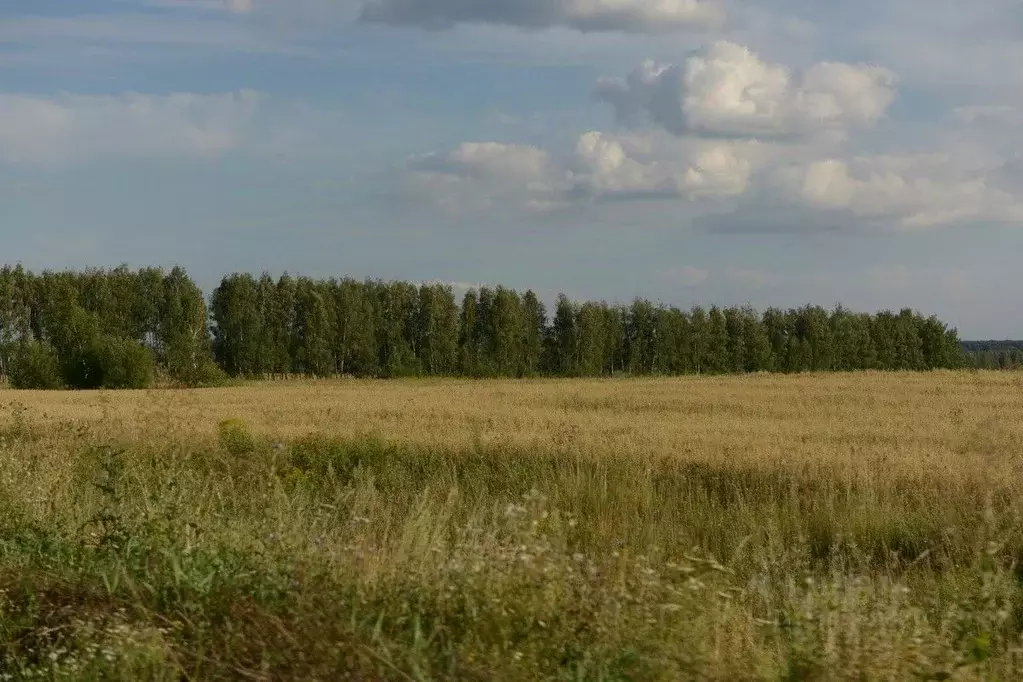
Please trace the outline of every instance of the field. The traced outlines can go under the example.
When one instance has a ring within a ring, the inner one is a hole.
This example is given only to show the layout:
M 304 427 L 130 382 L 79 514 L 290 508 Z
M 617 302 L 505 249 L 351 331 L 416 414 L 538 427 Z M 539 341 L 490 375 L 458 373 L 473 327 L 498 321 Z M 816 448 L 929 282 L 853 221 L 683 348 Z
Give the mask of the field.
M 265 383 L 199 391 L 0 393 L 0 679 L 611 680 L 1023 679 L 1023 418 L 1023 374 L 948 371 L 934 374 L 852 374 L 644 380 L 325 382 Z

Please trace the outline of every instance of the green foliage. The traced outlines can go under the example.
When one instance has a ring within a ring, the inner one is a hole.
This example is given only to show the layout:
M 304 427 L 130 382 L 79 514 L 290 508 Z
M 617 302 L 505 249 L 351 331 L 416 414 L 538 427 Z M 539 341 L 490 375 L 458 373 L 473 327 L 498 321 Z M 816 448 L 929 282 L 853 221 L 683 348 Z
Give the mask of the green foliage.
M 250 454 L 255 451 L 256 447 L 255 439 L 248 424 L 244 420 L 236 419 L 229 419 L 218 423 L 218 437 L 221 447 L 231 455 L 240 456 Z
M 554 374 L 564 376 L 575 376 L 579 374 L 578 357 L 579 339 L 577 306 L 563 294 L 558 298 L 552 327 L 549 334 L 549 340 L 547 353 L 548 357 L 546 364 L 548 371 Z
M 79 390 L 94 390 L 103 386 L 105 369 L 104 363 L 103 344 L 99 339 L 94 339 L 84 346 L 73 350 L 61 358 L 62 372 L 64 382 L 67 387 Z
M 102 387 L 109 389 L 140 389 L 149 388 L 154 380 L 155 369 L 152 353 L 136 341 L 111 337 L 104 337 L 99 341 L 98 352 L 100 366 L 102 370 Z
M 0 269 L 0 347 L 11 351 L 0 353 L 0 371 L 12 378 L 33 373 L 38 357 L 16 353 L 18 346 L 40 342 L 54 351 L 61 383 L 71 388 L 125 388 L 150 386 L 157 370 L 183 384 L 205 384 L 219 377 L 212 364 L 209 334 L 206 323 L 208 311 L 202 292 L 179 267 L 167 272 L 154 268 L 132 271 L 123 266 L 112 270 L 32 274 L 19 268 Z
M 230 379 L 227 373 L 211 359 L 205 357 L 191 358 L 172 361 L 169 367 L 169 376 L 180 385 L 193 388 L 213 388 L 227 385 Z
M 33 389 L 48 390 L 59 389 L 63 385 L 59 360 L 55 351 L 49 344 L 42 342 L 31 341 L 18 344 L 11 358 L 11 370 L 9 376 L 10 386 L 17 389 Z
M 81 390 L 92 390 L 100 388 L 115 389 L 143 389 L 151 386 L 154 379 L 154 364 L 151 352 L 138 342 L 109 336 L 100 336 L 61 359 L 61 370 L 64 384 L 70 388 Z
M 206 303 L 202 292 L 182 269 L 104 270 L 34 274 L 10 267 L 0 269 L 0 375 L 16 373 L 14 348 L 24 341 L 46 342 L 56 351 L 66 386 L 78 388 L 102 387 L 111 351 L 103 351 L 111 338 L 143 345 L 152 352 L 156 375 L 180 386 L 216 386 L 233 377 L 337 376 L 392 377 L 457 375 L 479 377 L 658 375 L 886 370 L 924 371 L 969 366 L 1007 369 L 1023 365 L 1023 352 L 1014 349 L 963 352 L 956 331 L 937 319 L 906 310 L 868 315 L 810 305 L 788 310 L 768 309 L 762 316 L 748 307 L 679 309 L 640 298 L 627 305 L 573 301 L 561 294 L 550 319 L 537 294 L 499 287 L 467 291 L 459 304 L 449 285 L 345 279 L 316 280 L 304 277 L 235 274 L 225 277 Z M 130 379 L 120 371 L 110 386 L 144 385 L 146 371 L 142 369 Z M 146 363 L 137 352 L 129 364 L 140 367 Z
M 292 333 L 292 350 L 293 364 L 296 371 L 309 376 L 324 377 L 331 376 L 334 372 L 334 359 L 331 346 L 331 332 L 334 320 L 331 319 L 332 307 L 328 307 L 327 298 L 320 290 L 322 288 L 310 280 L 304 278 L 300 281 L 296 300 L 295 321 Z
M 221 424 L 221 448 L 239 457 L 217 457 L 207 442 L 135 443 L 122 449 L 54 440 L 1 453 L 0 480 L 7 480 L 33 460 L 55 501 L 40 510 L 31 485 L 0 496 L 0 677 L 15 679 L 100 680 L 358 679 L 363 680 L 728 680 L 1019 679 L 1022 589 L 1012 569 L 1020 539 L 1009 499 L 984 520 L 977 510 L 978 491 L 968 492 L 956 483 L 913 483 L 910 491 L 927 503 L 914 507 L 900 488 L 880 478 L 854 485 L 829 475 L 772 465 L 748 469 L 626 456 L 568 457 L 565 452 L 488 448 L 474 451 L 311 436 L 273 453 L 256 449 L 243 421 Z M 1000 525 L 1015 545 L 980 542 Z M 965 532 L 957 536 L 933 516 L 956 521 Z M 805 536 L 829 539 L 807 545 Z

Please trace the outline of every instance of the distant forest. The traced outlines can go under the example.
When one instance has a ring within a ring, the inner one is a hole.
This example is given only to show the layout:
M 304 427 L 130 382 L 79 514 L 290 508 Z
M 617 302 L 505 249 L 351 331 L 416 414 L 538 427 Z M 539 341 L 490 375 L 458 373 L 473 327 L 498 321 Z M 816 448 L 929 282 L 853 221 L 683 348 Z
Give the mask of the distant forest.
M 990 340 L 986 341 L 963 341 L 963 350 L 967 353 L 972 365 L 984 369 L 1016 369 L 1023 368 L 1023 340 Z
M 534 292 L 484 287 L 457 297 L 449 285 L 412 283 L 239 274 L 226 276 L 208 298 L 180 267 L 31 273 L 19 267 L 0 269 L 0 373 L 12 386 L 28 388 L 130 388 L 147 386 L 158 380 L 192 386 L 216 384 L 227 377 L 354 376 L 582 377 L 869 370 L 927 370 L 976 366 L 1011 367 L 999 354 L 1023 353 L 1023 347 L 984 346 L 987 342 L 961 343 L 956 332 L 934 316 L 926 317 L 908 309 L 870 314 L 807 305 L 797 309 L 756 311 L 748 307 L 696 307 L 686 310 L 637 299 L 628 305 L 571 301 L 562 294 L 550 314 Z

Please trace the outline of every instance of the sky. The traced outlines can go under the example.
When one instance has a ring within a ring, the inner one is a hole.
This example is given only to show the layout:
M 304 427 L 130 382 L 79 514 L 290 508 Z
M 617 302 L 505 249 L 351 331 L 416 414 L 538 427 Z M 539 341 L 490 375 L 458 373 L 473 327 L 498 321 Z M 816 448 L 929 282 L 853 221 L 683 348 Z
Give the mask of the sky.
M 1016 274 L 1023 247 L 1023 0 L 862 0 L 852 4 L 801 0 L 0 0 L 0 260 L 36 269 L 181 264 L 207 289 L 234 270 L 446 282 L 458 289 L 485 284 L 534 289 L 549 302 L 561 291 L 573 298 L 625 302 L 639 296 L 674 305 L 796 306 L 808 303 L 870 311 L 908 307 L 939 315 L 967 338 L 1023 338 L 1023 284 Z

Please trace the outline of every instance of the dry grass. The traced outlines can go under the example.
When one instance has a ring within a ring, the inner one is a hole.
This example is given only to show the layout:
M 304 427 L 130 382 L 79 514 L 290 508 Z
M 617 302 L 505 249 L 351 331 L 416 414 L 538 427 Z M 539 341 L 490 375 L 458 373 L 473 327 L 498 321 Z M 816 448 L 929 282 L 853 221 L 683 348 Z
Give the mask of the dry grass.
M 107 393 L 0 393 L 0 642 L 0 674 L 75 679 L 470 679 L 1013 679 L 1022 676 L 1023 596 L 1013 562 L 1023 555 L 1023 376 L 1001 372 L 692 378 L 667 380 L 323 382 L 247 385 L 228 389 Z
M 939 476 L 959 479 L 1018 473 L 1023 450 L 1023 373 L 949 373 L 927 374 L 844 374 L 631 380 L 503 381 L 480 382 L 435 380 L 400 382 L 358 381 L 259 383 L 234 388 L 190 391 L 0 393 L 0 404 L 21 405 L 36 423 L 82 426 L 97 435 L 146 440 L 211 437 L 223 419 L 244 419 L 256 433 L 288 440 L 313 433 L 346 438 L 372 435 L 393 443 L 461 448 L 474 445 L 569 450 L 595 455 L 662 457 L 734 466 L 801 465 L 834 467 L 857 476 Z

